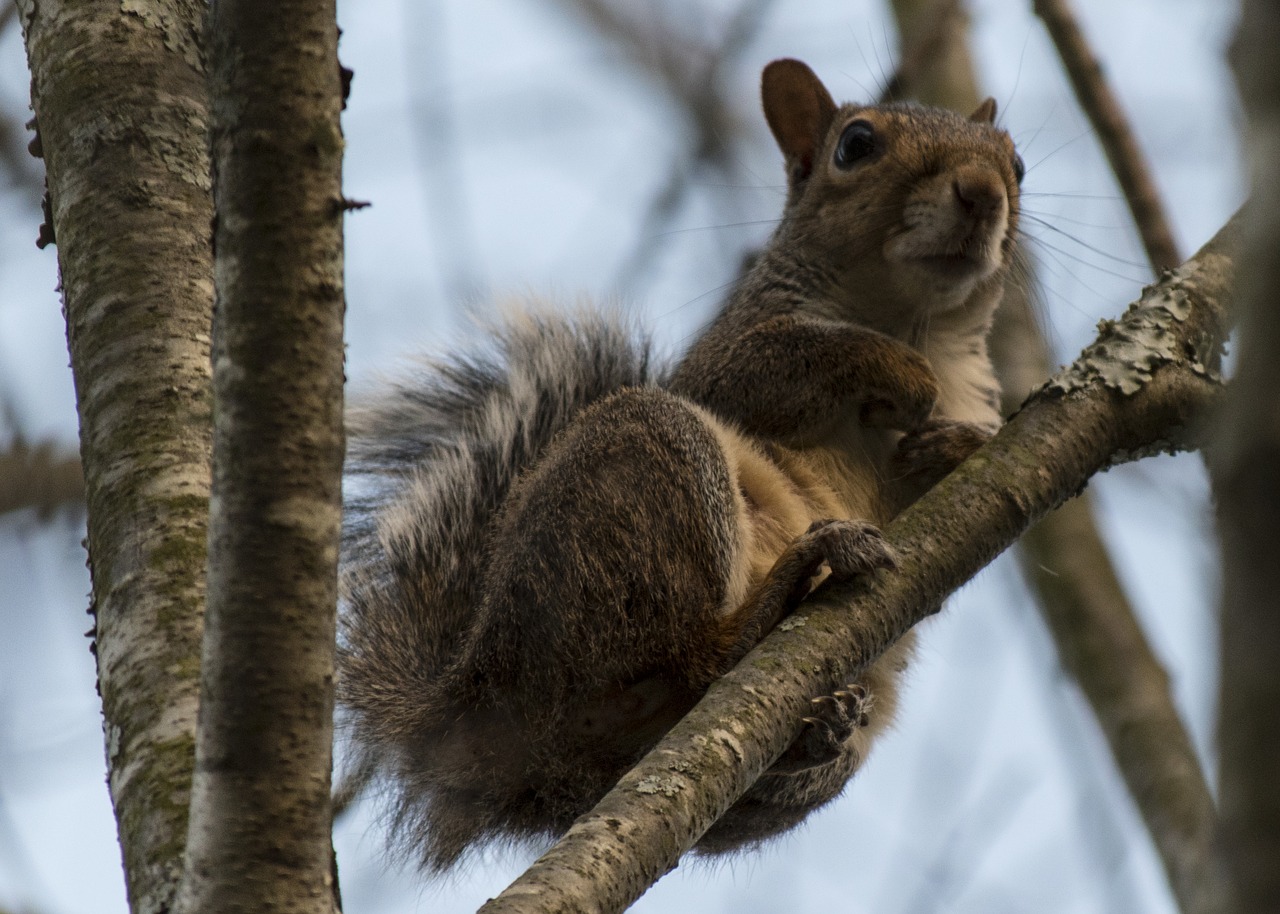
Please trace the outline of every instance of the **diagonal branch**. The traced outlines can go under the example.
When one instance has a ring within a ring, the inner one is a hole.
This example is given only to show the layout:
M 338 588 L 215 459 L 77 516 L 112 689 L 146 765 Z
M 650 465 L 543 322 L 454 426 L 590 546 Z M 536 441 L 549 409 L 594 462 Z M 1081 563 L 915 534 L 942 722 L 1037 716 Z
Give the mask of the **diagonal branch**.
M 987 445 L 886 528 L 885 535 L 900 555 L 900 567 L 839 586 L 822 588 L 708 692 L 702 701 L 591 811 L 483 912 L 621 911 L 667 870 L 787 747 L 812 696 L 825 693 L 857 674 L 916 623 L 937 611 L 945 598 L 1011 544 L 1031 523 L 1080 491 L 1092 474 L 1121 459 L 1172 447 L 1193 415 L 1214 397 L 1219 385 L 1208 377 L 1218 360 L 1232 278 L 1233 221 L 1178 271 L 1151 288 L 1072 365 L 1043 387 Z
M 1162 203 L 1129 122 L 1105 79 L 1102 65 L 1090 48 L 1067 0 L 1034 0 L 1034 7 L 1054 42 L 1080 105 L 1092 123 L 1131 210 L 1149 260 L 1157 272 L 1181 261 Z

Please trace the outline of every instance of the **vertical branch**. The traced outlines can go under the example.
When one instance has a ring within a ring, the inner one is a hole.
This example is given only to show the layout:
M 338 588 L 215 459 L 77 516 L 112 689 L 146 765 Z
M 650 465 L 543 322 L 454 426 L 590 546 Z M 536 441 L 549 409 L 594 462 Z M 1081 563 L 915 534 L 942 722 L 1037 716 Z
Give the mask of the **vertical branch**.
M 1088 493 L 1065 504 L 1031 528 L 1018 544 L 1017 556 L 1051 632 L 1064 666 L 1080 685 L 1105 736 L 1117 766 L 1147 826 L 1182 912 L 1216 911 L 1222 892 L 1213 874 L 1211 848 L 1215 817 L 1214 804 L 1190 739 L 1174 704 L 1167 675 L 1146 639 L 1094 521 Z M 1052 371 L 1048 350 L 1032 314 L 1030 262 L 1024 255 L 999 312 L 992 340 L 993 354 L 1005 393 L 1004 413 L 1013 413 L 1032 388 Z M 945 32 L 949 49 L 929 56 L 947 65 L 951 81 L 949 103 L 967 111 L 979 102 L 962 19 L 952 17 L 958 24 Z M 895 0 L 894 8 L 911 7 L 912 17 L 899 13 L 906 59 L 912 46 L 937 41 L 939 16 L 922 16 L 918 0 Z
M 209 540 L 209 602 L 203 653 L 201 704 L 187 856 L 179 908 L 185 911 L 333 911 L 329 792 L 331 757 L 337 554 L 342 454 L 342 288 L 340 82 L 334 0 L 217 0 L 209 12 L 209 49 L 216 226 L 214 391 L 215 403 L 213 492 Z
M 156 0 L 143 4 L 58 4 L 21 0 L 18 7 L 32 78 L 32 102 L 40 126 L 36 144 L 47 166 L 49 237 L 56 230 L 69 347 L 75 382 L 87 505 L 88 542 L 99 691 L 102 696 L 109 786 L 118 824 L 130 905 L 139 912 L 171 909 L 187 827 L 186 797 L 192 774 L 209 482 L 210 425 L 209 340 L 212 301 L 211 206 L 206 138 L 208 111 L 200 42 L 204 5 L 200 0 Z
M 1210 455 L 1218 504 L 1223 560 L 1220 726 L 1221 778 L 1221 858 L 1234 890 L 1234 913 L 1256 914 L 1280 909 L 1280 726 L 1280 564 L 1276 560 L 1276 545 L 1280 540 L 1280 404 L 1275 392 L 1280 388 L 1280 313 L 1274 304 L 1280 282 L 1280 64 L 1274 51 L 1280 38 L 1280 15 L 1273 3 L 1245 2 L 1233 53 L 1237 77 L 1249 119 L 1248 141 L 1254 192 L 1249 212 L 1248 235 L 1240 308 L 1239 363 L 1222 420 L 1218 449 Z
M 975 109 L 980 99 L 975 72 L 967 46 L 968 14 L 961 0 L 893 0 L 890 4 L 900 32 L 899 61 L 895 72 L 886 83 L 881 94 L 881 103 L 904 98 L 914 98 L 933 105 L 967 113 Z
M 1133 132 L 1119 104 L 1104 77 L 1102 65 L 1089 47 L 1067 0 L 1035 0 L 1034 7 L 1054 42 L 1079 103 L 1091 122 L 1128 203 L 1149 260 L 1156 272 L 1179 264 L 1182 260 L 1172 236 L 1165 211 Z

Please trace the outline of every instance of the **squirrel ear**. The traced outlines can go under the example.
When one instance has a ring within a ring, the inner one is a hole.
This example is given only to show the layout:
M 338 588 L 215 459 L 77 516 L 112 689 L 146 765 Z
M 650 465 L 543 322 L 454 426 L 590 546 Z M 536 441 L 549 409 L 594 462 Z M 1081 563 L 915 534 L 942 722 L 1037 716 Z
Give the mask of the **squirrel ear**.
M 997 104 L 994 98 L 988 97 L 981 103 L 975 111 L 971 114 L 969 119 L 974 122 L 994 124 L 997 108 Z
M 768 64 L 762 74 L 762 95 L 765 117 L 786 161 L 792 183 L 805 180 L 812 172 L 818 148 L 834 117 L 837 107 L 826 88 L 807 65 L 795 59 L 779 59 Z

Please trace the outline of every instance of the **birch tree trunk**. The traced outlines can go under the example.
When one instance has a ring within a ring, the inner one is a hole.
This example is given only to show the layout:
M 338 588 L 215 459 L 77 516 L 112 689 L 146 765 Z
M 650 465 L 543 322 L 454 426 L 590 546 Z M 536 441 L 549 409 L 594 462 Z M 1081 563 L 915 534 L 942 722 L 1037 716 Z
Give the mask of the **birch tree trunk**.
M 109 786 L 119 828 L 129 900 L 135 912 L 171 909 L 187 827 L 187 798 L 192 772 L 210 468 L 211 199 L 206 142 L 208 110 L 200 43 L 204 5 L 196 0 L 126 0 L 118 4 L 19 2 L 18 6 L 32 78 L 32 97 L 47 174 L 51 222 L 41 233 L 45 241 L 56 235 L 71 361 L 75 380 L 87 501 L 94 643 L 103 708 Z

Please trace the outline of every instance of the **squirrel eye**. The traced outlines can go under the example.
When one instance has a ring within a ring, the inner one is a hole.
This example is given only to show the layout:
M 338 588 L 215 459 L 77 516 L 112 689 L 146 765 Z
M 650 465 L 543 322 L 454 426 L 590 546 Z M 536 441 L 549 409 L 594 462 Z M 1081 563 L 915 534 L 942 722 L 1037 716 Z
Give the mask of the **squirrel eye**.
M 835 164 L 842 169 L 848 169 L 856 162 L 874 152 L 876 148 L 876 138 L 874 129 L 870 123 L 864 120 L 855 120 L 846 127 L 839 138 L 834 157 Z
M 1021 185 L 1026 172 L 1025 164 L 1022 158 L 1019 154 L 1015 153 L 1013 160 L 1013 166 L 1016 182 Z

